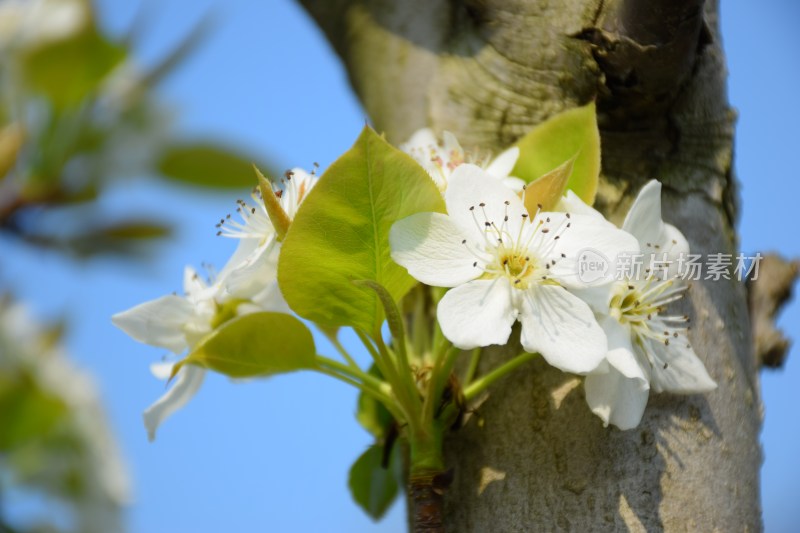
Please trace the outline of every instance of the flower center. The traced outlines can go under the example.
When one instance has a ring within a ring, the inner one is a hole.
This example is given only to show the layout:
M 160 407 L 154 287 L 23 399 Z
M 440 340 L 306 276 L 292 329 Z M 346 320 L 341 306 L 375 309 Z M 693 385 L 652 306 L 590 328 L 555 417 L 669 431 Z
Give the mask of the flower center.
M 486 204 L 482 202 L 469 208 L 475 227 L 482 235 L 482 240 L 474 245 L 467 244 L 466 239 L 462 242 L 478 260 L 473 263 L 474 267 L 482 268 L 486 274 L 482 277 L 492 279 L 502 277 L 507 278 L 515 288 L 525 290 L 535 283 L 555 283 L 549 279 L 550 269 L 557 261 L 557 256 L 566 257 L 562 254 L 554 254 L 560 235 L 570 227 L 569 216 L 552 228 L 550 216 L 539 217 L 540 209 L 532 221 L 527 213 L 510 214 L 510 202 L 505 200 L 501 217 L 495 220 L 487 214 Z M 543 262 L 545 257 L 553 257 L 549 261 Z M 517 217 L 522 217 L 516 221 L 511 219 Z
M 677 283 L 675 278 L 663 280 L 652 277 L 645 280 L 629 280 L 612 299 L 610 304 L 611 315 L 618 320 L 621 324 L 628 325 L 640 339 L 648 338 L 668 345 L 688 329 L 685 325 L 690 321 L 689 317 L 685 315 L 664 315 L 668 304 L 683 297 L 683 293 L 688 287 L 684 284 Z

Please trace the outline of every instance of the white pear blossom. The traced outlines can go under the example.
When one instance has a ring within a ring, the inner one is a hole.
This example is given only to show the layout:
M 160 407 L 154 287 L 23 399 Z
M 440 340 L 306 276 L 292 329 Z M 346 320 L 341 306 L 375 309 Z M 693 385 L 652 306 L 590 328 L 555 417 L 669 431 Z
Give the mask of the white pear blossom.
M 265 297 L 260 303 L 232 298 L 224 292 L 223 278 L 218 277 L 216 282 L 207 284 L 192 267 L 186 267 L 184 274 L 184 296 L 173 294 L 145 302 L 112 317 L 113 323 L 134 339 L 147 344 L 168 349 L 176 355 L 192 349 L 219 325 L 230 318 L 262 310 L 271 310 L 282 305 L 282 299 L 276 303 L 277 296 L 272 293 L 272 301 Z M 158 400 L 144 412 L 144 421 L 150 441 L 155 438 L 156 431 L 162 422 L 187 403 L 201 387 L 206 370 L 192 365 L 184 365 L 178 372 L 174 385 Z M 152 365 L 151 370 L 158 379 L 168 379 L 171 374 L 174 361 Z
M 177 355 L 194 347 L 213 330 L 213 323 L 223 303 L 221 297 L 221 287 L 219 283 L 208 285 L 192 267 L 186 267 L 184 274 L 184 296 L 173 294 L 145 302 L 112 317 L 112 322 L 135 340 L 154 346 L 165 348 Z M 186 404 L 200 388 L 205 375 L 205 370 L 191 365 L 185 365 L 178 373 L 175 384 L 158 400 L 144 412 L 144 421 L 150 441 L 154 439 L 157 429 L 163 421 Z M 167 379 L 171 373 L 173 362 L 153 367 L 153 372 L 158 378 Z
M 659 255 L 666 254 L 669 260 L 674 260 L 678 253 L 689 251 L 688 242 L 678 229 L 662 221 L 660 200 L 661 184 L 651 180 L 638 195 L 623 224 L 623 229 L 637 237 L 645 254 L 642 276 L 630 270 L 628 276 L 608 286 L 579 291 L 596 312 L 608 339 L 609 350 L 605 360 L 596 371 L 587 376 L 585 384 L 587 402 L 591 408 L 606 424 L 611 423 L 623 430 L 636 427 L 641 420 L 649 395 L 649 390 L 688 394 L 706 392 L 714 389 L 716 385 L 691 347 L 687 335 L 689 317 L 682 315 L 667 314 L 667 306 L 682 297 L 687 285 L 682 279 L 667 275 L 665 279 L 649 267 Z
M 289 312 L 288 306 L 283 299 L 277 284 L 277 263 L 281 244 L 270 220 L 260 191 L 257 187 L 251 195 L 253 204 L 239 199 L 237 211 L 243 222 L 234 221 L 229 214 L 217 224 L 219 235 L 240 240 L 237 249 L 222 271 L 225 291 L 232 297 L 251 299 L 265 310 Z M 309 173 L 298 167 L 286 172 L 283 182 L 284 186 L 278 193 L 281 206 L 291 220 L 294 217 L 301 203 L 319 179 L 314 172 Z
M 0 389 L 4 396 L 4 413 L 11 406 L 12 421 L 15 413 L 29 418 L 42 397 L 62 405 L 53 432 L 50 425 L 34 424 L 27 429 L 41 428 L 20 441 L 12 438 L 12 446 L 3 448 L 3 496 L 11 496 L 18 490 L 47 499 L 55 498 L 74 524 L 74 530 L 89 533 L 102 533 L 122 530 L 124 505 L 130 503 L 131 493 L 129 476 L 116 442 L 108 424 L 102 399 L 93 377 L 75 365 L 60 343 L 54 341 L 52 332 L 34 320 L 23 305 L 0 296 Z M 50 523 L 36 527 L 40 531 L 55 529 Z M 7 431 L 9 421 L 3 418 L 1 431 Z M 69 451 L 65 451 L 64 442 L 69 442 Z M 48 522 L 52 516 L 40 516 Z M 71 490 L 77 483 L 81 490 Z
M 610 225 L 597 223 L 589 217 L 567 213 L 538 212 L 531 218 L 518 195 L 475 165 L 463 164 L 453 171 L 445 196 L 448 215 L 436 213 L 419 213 L 401 220 L 392 227 L 390 234 L 392 257 L 416 279 L 428 285 L 453 288 L 440 300 L 437 315 L 443 333 L 457 348 L 468 349 L 507 342 L 513 325 L 518 319 L 522 324 L 521 343 L 527 351 L 540 353 L 552 365 L 565 371 L 585 373 L 595 369 L 607 352 L 606 338 L 588 305 L 566 289 L 584 286 L 577 277 L 576 262 L 579 251 L 591 245 L 608 255 L 637 251 L 638 245 L 633 237 Z
M 407 153 L 423 166 L 442 193 L 446 191 L 449 179 L 453 172 L 458 166 L 467 163 L 476 165 L 484 169 L 489 176 L 502 181 L 508 187 L 517 192 L 521 191 L 525 184 L 523 180 L 510 175 L 519 156 L 519 148 L 515 147 L 509 148 L 493 159 L 488 151 L 482 155 L 478 153 L 465 151 L 453 134 L 447 131 L 443 131 L 443 142 L 439 142 L 431 129 L 423 128 L 414 133 L 408 141 L 400 146 L 400 149 Z

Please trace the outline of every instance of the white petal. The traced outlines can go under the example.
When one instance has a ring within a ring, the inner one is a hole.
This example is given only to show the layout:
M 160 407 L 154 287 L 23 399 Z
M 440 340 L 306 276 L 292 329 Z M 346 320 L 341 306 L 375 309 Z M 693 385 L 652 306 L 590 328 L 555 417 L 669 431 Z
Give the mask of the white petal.
M 259 248 L 260 239 L 256 238 L 241 238 L 234 253 L 229 259 L 223 268 L 219 272 L 217 276 L 217 281 L 223 283 L 231 271 L 241 267 Z
M 609 223 L 603 223 L 589 216 L 576 214 L 570 216 L 570 227 L 559 233 L 561 237 L 552 251 L 550 259 L 557 259 L 551 270 L 552 277 L 569 288 L 580 288 L 609 282 L 615 278 L 617 258 L 639 254 L 639 243 L 632 235 L 615 227 Z M 603 276 L 596 277 L 593 271 L 587 270 L 587 266 L 595 264 L 604 265 Z
M 512 147 L 499 154 L 486 168 L 487 173 L 497 178 L 505 178 L 509 176 L 514 167 L 519 156 L 520 151 L 518 147 Z
M 610 303 L 612 298 L 619 290 L 620 283 L 625 282 L 615 282 L 613 283 L 576 289 L 569 289 L 573 294 L 588 304 L 591 309 L 596 313 L 600 315 L 608 315 L 610 310 Z
M 208 287 L 204 280 L 200 277 L 194 268 L 190 266 L 186 266 L 184 269 L 183 285 L 185 294 L 188 295 L 197 294 L 202 292 Z
M 251 298 L 252 303 L 247 302 L 240 304 L 237 310 L 237 315 L 242 315 L 262 311 L 270 311 L 291 314 L 291 311 L 281 292 L 277 281 L 273 281 L 265 286 Z
M 522 201 L 515 192 L 508 188 L 499 180 L 493 178 L 479 167 L 471 164 L 463 164 L 456 168 L 450 178 L 445 197 L 448 213 L 452 220 L 466 231 L 482 235 L 487 231 L 485 223 L 492 223 L 497 229 L 505 225 L 509 233 L 516 235 L 523 221 L 522 215 L 527 213 Z M 494 238 L 495 229 L 490 228 L 490 235 Z M 508 222 L 504 220 L 508 215 Z
M 553 366 L 567 372 L 584 373 L 592 371 L 600 364 L 607 352 L 607 340 L 588 305 L 561 287 L 553 285 L 535 285 L 526 291 L 520 291 L 520 320 L 522 324 L 521 342 L 526 351 L 540 353 Z
M 668 392 L 684 394 L 693 394 L 711 391 L 718 386 L 709 375 L 705 367 L 688 343 L 688 339 L 682 334 L 677 338 L 670 338 L 670 344 L 666 346 L 663 342 L 651 341 L 646 342 L 645 346 L 653 360 L 651 383 L 653 390 L 657 392 Z
M 112 322 L 135 340 L 151 345 L 165 348 L 179 354 L 188 347 L 184 332 L 184 326 L 193 316 L 194 306 L 184 298 L 174 295 L 168 295 L 157 299 L 142 303 L 128 310 L 112 316 Z
M 604 373 L 591 374 L 587 376 L 584 384 L 587 402 L 593 412 L 603 420 L 605 425 L 612 424 L 623 430 L 635 428 L 641 420 L 648 399 L 649 393 L 647 382 L 643 380 L 627 378 L 613 367 L 609 367 L 609 371 Z
M 634 235 L 644 247 L 645 243 L 652 243 L 658 240 L 662 232 L 661 189 L 661 183 L 655 180 L 651 180 L 642 188 L 627 214 L 623 225 L 623 229 Z
M 587 204 L 571 190 L 567 190 L 566 194 L 561 199 L 554 210 L 557 211 L 573 214 L 577 214 L 589 216 L 599 221 L 603 221 L 610 224 L 600 212 Z
M 609 364 L 626 378 L 637 379 L 647 384 L 649 379 L 647 374 L 643 366 L 650 366 L 644 361 L 645 365 L 638 358 L 631 342 L 631 332 L 629 328 L 621 324 L 615 319 L 611 317 L 605 317 L 598 322 L 607 336 L 608 346 L 608 351 L 606 358 Z
M 392 259 L 407 269 L 411 276 L 428 285 L 442 287 L 451 287 L 462 284 L 475 278 L 482 274 L 482 269 L 472 266 L 478 258 L 461 242 L 475 240 L 472 236 L 467 234 L 447 216 L 439 213 L 416 213 L 393 224 L 389 237 Z
M 143 417 L 149 440 L 154 441 L 159 425 L 175 412 L 184 406 L 196 393 L 202 384 L 206 370 L 190 365 L 185 365 L 178 373 L 175 384 L 160 398 L 152 405 L 144 411 Z
M 455 135 L 448 131 L 443 131 L 443 147 L 447 157 L 448 162 L 452 158 L 451 155 L 463 155 L 463 149 L 457 139 Z
M 518 177 L 509 176 L 501 179 L 504 186 L 505 186 L 517 194 L 521 193 L 525 186 L 526 182 Z
M 167 381 L 172 374 L 172 370 L 176 363 L 173 361 L 159 361 L 161 362 L 152 363 L 150 366 L 150 370 L 153 375 L 158 379 Z
M 265 245 L 258 248 L 242 263 L 237 267 L 231 270 L 223 282 L 228 295 L 235 298 L 250 299 L 267 285 L 277 280 L 277 265 L 280 246 L 277 240 L 270 240 Z
M 409 154 L 413 150 L 417 150 L 421 149 L 428 150 L 432 147 L 437 147 L 438 142 L 433 132 L 430 128 L 425 128 L 418 130 L 410 137 L 408 141 L 400 146 L 401 150 Z
M 469 349 L 496 344 L 505 344 L 510 336 L 512 326 L 516 319 L 516 311 L 512 304 L 510 283 L 505 277 L 492 280 L 476 280 L 457 287 L 447 292 L 438 305 L 437 316 L 444 336 L 460 349 Z

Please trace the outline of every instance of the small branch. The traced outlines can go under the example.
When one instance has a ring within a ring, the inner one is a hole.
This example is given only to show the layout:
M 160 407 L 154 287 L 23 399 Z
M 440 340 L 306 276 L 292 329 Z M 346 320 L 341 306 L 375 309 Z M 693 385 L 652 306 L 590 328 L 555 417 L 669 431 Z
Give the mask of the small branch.
M 800 274 L 800 260 L 788 261 L 777 255 L 768 254 L 760 262 L 757 279 L 747 280 L 749 310 L 756 357 L 759 367 L 780 368 L 784 363 L 791 343 L 775 325 L 776 317 L 792 295 L 793 284 Z
M 412 477 L 409 482 L 409 490 L 410 498 L 413 508 L 412 521 L 413 533 L 444 533 L 443 512 L 443 501 L 444 487 L 437 487 L 437 479 L 441 475 L 427 475 L 423 476 Z

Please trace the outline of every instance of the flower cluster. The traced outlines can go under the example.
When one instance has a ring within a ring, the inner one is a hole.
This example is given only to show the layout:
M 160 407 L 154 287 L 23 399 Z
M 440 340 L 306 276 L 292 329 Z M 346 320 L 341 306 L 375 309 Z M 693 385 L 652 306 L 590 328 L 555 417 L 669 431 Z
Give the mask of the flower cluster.
M 519 194 L 490 171 L 457 157 L 445 158 L 435 144 L 424 142 L 431 154 L 427 168 L 447 169 L 444 196 L 448 213 L 418 213 L 395 223 L 390 234 L 392 258 L 423 284 L 450 289 L 438 303 L 437 316 L 443 335 L 462 350 L 508 343 L 515 321 L 521 324 L 520 342 L 527 353 L 538 352 L 548 363 L 563 371 L 586 375 L 587 403 L 602 420 L 625 430 L 639 425 L 651 387 L 655 392 L 696 393 L 712 390 L 716 386 L 687 341 L 688 316 L 669 314 L 668 305 L 681 297 L 688 286 L 672 272 L 657 274 L 651 267 L 656 253 L 675 257 L 689 250 L 687 241 L 678 229 L 661 221 L 660 183 L 651 180 L 638 195 L 620 230 L 569 191 L 552 211 L 527 211 L 523 191 Z M 609 258 L 633 254 L 643 254 L 647 276 L 634 277 L 631 273 L 616 280 L 600 277 L 589 283 L 579 275 L 578 261 L 582 251 L 589 249 Z M 419 145 L 430 134 L 424 129 L 407 145 L 415 157 L 429 153 Z M 460 154 L 452 137 L 445 136 L 444 152 Z
M 186 267 L 184 273 L 184 295 L 167 295 L 138 305 L 112 317 L 112 322 L 136 340 L 154 346 L 164 348 L 177 355 L 193 349 L 216 328 L 234 317 L 261 311 L 290 312 L 277 284 L 277 263 L 281 242 L 268 214 L 261 188 L 255 188 L 250 202 L 238 200 L 237 214 L 241 221 L 229 215 L 219 221 L 217 235 L 238 239 L 239 243 L 234 253 L 222 270 L 210 280 L 205 280 L 191 267 Z M 144 421 L 151 441 L 162 422 L 191 399 L 201 386 L 206 370 L 192 365 L 185 365 L 177 372 L 175 385 L 144 412 Z M 274 192 L 283 211 L 290 218 L 295 215 L 300 204 L 317 180 L 317 176 L 299 168 L 287 172 L 279 190 Z M 175 361 L 155 363 L 150 369 L 156 377 L 167 380 L 172 374 Z
M 136 340 L 189 356 L 182 361 L 153 365 L 156 376 L 177 378 L 173 387 L 144 413 L 151 440 L 161 422 L 195 395 L 208 367 L 238 377 L 306 369 L 318 370 L 358 388 L 386 407 L 399 425 L 419 431 L 410 441 L 420 443 L 435 418 L 453 411 L 442 407 L 454 362 L 461 351 L 509 343 L 516 322 L 525 361 L 537 353 L 558 370 L 584 375 L 588 406 L 605 422 L 626 430 L 639 424 L 650 390 L 696 394 L 716 387 L 688 342 L 688 317 L 668 310 L 671 303 L 681 298 L 688 285 L 671 269 L 654 268 L 657 257 L 675 258 L 690 251 L 686 239 L 676 228 L 661 221 L 660 184 L 652 180 L 642 190 L 619 229 L 566 186 L 573 159 L 544 176 L 545 181 L 528 188 L 523 180 L 513 176 L 521 150 L 514 146 L 494 159 L 465 151 L 451 133 L 440 144 L 429 130 L 420 130 L 402 147 L 419 166 L 367 128 L 351 150 L 330 168 L 302 210 L 298 210 L 318 178 L 297 168 L 287 172 L 277 192 L 263 179 L 249 201 L 238 201 L 238 216 L 221 218 L 217 234 L 240 241 L 234 254 L 215 279 L 204 281 L 191 267 L 185 270 L 183 296 L 167 295 L 114 316 L 113 322 Z M 342 326 L 353 327 L 377 366 L 379 378 L 361 368 L 331 332 Z M 284 315 L 293 313 L 320 326 L 345 360 L 337 361 L 318 354 L 305 325 Z M 243 355 L 229 335 L 210 359 L 202 360 L 206 344 L 223 330 L 246 332 L 248 344 L 261 346 Z M 594 275 L 590 256 L 612 261 L 617 276 Z M 297 338 L 277 347 L 266 330 L 291 327 Z M 465 378 L 462 395 L 468 400 L 492 380 Z M 643 276 L 615 260 L 632 254 L 642 257 Z M 386 316 L 393 339 L 386 344 L 380 326 Z M 401 302 L 412 313 L 404 318 L 397 305 L 409 295 L 417 300 Z M 433 288 L 408 293 L 416 281 Z M 236 329 L 235 325 L 262 321 L 254 329 Z M 289 322 L 278 323 L 275 313 Z

